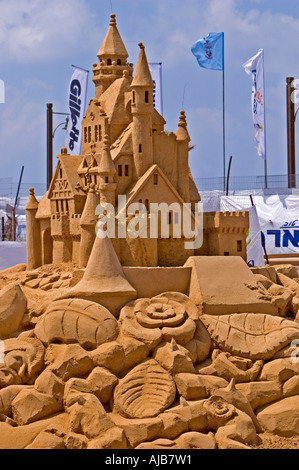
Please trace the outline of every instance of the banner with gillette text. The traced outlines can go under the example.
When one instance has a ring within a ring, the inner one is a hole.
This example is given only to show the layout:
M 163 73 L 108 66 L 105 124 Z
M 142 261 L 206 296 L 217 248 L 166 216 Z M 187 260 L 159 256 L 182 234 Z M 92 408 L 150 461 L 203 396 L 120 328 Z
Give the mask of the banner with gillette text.
M 67 149 L 67 153 L 71 155 L 81 155 L 82 141 L 82 133 L 81 124 L 85 113 L 88 81 L 88 76 L 89 72 L 87 70 L 73 66 L 74 70 L 71 79 L 68 92 L 68 102 L 70 117 L 66 131 L 65 146 Z

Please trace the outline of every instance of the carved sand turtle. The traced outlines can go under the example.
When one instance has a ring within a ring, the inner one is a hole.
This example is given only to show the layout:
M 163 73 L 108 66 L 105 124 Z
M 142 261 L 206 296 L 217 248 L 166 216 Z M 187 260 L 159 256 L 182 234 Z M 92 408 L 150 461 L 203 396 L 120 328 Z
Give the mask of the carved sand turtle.
M 223 351 L 226 351 L 233 355 L 249 358 L 253 360 L 268 360 L 278 351 L 290 343 L 293 339 L 299 339 L 299 325 L 293 321 L 283 318 L 265 314 L 245 313 L 240 314 L 220 315 L 221 316 L 202 315 L 200 318 L 208 330 L 214 343 Z

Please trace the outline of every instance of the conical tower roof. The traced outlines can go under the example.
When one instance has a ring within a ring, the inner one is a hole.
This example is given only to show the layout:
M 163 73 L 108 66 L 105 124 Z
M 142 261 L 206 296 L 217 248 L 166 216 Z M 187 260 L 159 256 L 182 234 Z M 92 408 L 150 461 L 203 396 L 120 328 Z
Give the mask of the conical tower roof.
M 83 212 L 80 221 L 80 225 L 83 226 L 95 226 L 97 221 L 97 217 L 95 213 L 96 212 L 96 208 L 99 203 L 99 199 L 97 194 L 95 191 L 95 184 L 91 183 L 87 196 Z
M 182 141 L 187 141 L 189 142 L 191 140 L 187 129 L 187 123 L 186 118 L 185 111 L 182 110 L 180 113 L 180 116 L 178 124 L 178 128 L 176 134 L 177 140 Z
M 99 58 L 103 56 L 116 56 L 126 58 L 128 58 L 128 54 L 121 37 L 117 28 L 116 23 L 115 14 L 111 14 L 110 19 L 110 25 L 104 40 L 97 54 Z
M 102 155 L 99 168 L 99 173 L 102 174 L 112 175 L 116 174 L 116 171 L 115 166 L 111 157 L 110 148 L 109 138 L 107 134 L 106 134 L 104 139 Z
M 131 285 L 126 278 L 118 258 L 115 252 L 111 241 L 109 237 L 101 238 L 98 235 L 95 240 L 91 254 L 82 280 L 67 293 L 67 298 L 80 298 L 85 299 L 99 303 L 107 308 L 116 316 L 118 316 L 120 309 L 129 302 L 137 298 L 137 292 Z
M 133 80 L 131 85 L 132 87 L 137 86 L 143 86 L 150 87 L 154 88 L 153 80 L 150 71 L 145 51 L 145 46 L 141 43 L 139 43 L 140 50 L 136 66 L 136 68 Z
M 29 188 L 29 196 L 28 201 L 26 206 L 26 210 L 37 210 L 39 205 L 39 204 L 35 196 L 34 189 L 35 188 Z

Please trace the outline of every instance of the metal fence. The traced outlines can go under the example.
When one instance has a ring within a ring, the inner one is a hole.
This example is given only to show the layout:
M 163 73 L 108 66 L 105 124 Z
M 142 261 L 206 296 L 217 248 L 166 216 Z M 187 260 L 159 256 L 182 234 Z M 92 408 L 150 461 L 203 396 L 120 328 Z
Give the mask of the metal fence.
M 21 183 L 18 193 L 18 189 L 19 183 L 14 182 L 12 178 L 0 178 L 0 240 L 12 240 L 12 217 L 13 211 L 15 206 L 15 236 L 16 241 L 26 241 L 26 227 L 25 208 L 29 195 L 29 188 L 34 187 L 36 196 L 38 200 L 43 196 L 46 191 L 46 184 L 36 183 Z M 16 202 L 17 192 L 18 198 Z
M 0 198 L 15 198 L 17 193 L 18 187 L 18 182 L 14 182 L 12 178 L 0 178 Z M 28 183 L 22 182 L 20 186 L 19 197 L 29 197 L 29 188 L 32 187 L 35 189 L 35 194 L 41 196 L 46 192 L 46 184 L 38 183 Z
M 223 177 L 194 178 L 197 187 L 202 196 L 202 200 L 208 201 L 210 205 L 212 200 L 214 208 L 218 207 L 218 200 L 221 195 L 226 193 L 227 189 L 229 193 L 240 191 L 253 191 L 266 190 L 267 193 L 272 191 L 281 192 L 290 191 L 290 177 L 287 175 L 268 175 L 266 181 L 264 176 L 232 176 L 228 179 Z M 9 213 L 16 203 L 17 240 L 24 240 L 26 237 L 26 231 L 25 208 L 29 195 L 29 188 L 33 187 L 38 201 L 44 195 L 47 189 L 46 184 L 38 183 L 28 183 L 22 182 L 20 186 L 17 203 L 15 200 L 18 189 L 18 183 L 13 181 L 11 177 L 6 178 L 0 178 L 0 241 L 2 237 L 3 222 L 6 226 L 9 219 Z M 299 175 L 292 175 L 293 188 L 292 192 L 299 194 Z
M 289 180 L 288 175 L 268 175 L 265 182 L 265 175 L 262 176 L 231 176 L 227 182 L 227 178 L 221 177 L 216 177 L 194 178 L 197 187 L 199 191 L 211 191 L 213 190 L 226 191 L 228 186 L 229 191 L 261 189 L 287 189 L 289 186 Z M 0 210 L 4 204 L 3 199 L 11 199 L 15 198 L 18 187 L 18 182 L 13 182 L 12 178 L 0 178 Z M 46 184 L 40 183 L 28 183 L 22 182 L 20 186 L 19 195 L 20 198 L 29 196 L 29 188 L 32 187 L 35 189 L 35 194 L 40 197 L 47 191 Z M 295 188 L 299 188 L 299 175 L 294 175 L 293 177 L 295 184 L 293 185 Z
M 268 175 L 266 179 L 265 176 L 231 176 L 227 182 L 227 178 L 221 177 L 199 178 L 194 178 L 197 187 L 199 191 L 214 191 L 212 190 L 227 191 L 227 185 L 229 191 L 243 190 L 272 189 L 287 189 L 289 186 L 289 179 L 288 175 Z M 295 183 L 293 187 L 299 188 L 299 175 L 292 175 L 292 179 Z

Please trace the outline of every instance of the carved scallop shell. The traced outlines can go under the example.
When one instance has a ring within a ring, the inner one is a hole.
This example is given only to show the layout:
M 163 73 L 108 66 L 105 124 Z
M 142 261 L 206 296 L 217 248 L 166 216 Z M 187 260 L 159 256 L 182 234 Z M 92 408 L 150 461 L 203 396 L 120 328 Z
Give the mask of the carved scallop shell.
M 35 327 L 35 334 L 43 343 L 48 344 L 54 342 L 69 343 L 78 343 L 83 347 L 87 349 L 94 349 L 103 344 L 115 340 L 118 335 L 118 323 L 114 316 L 104 307 L 94 302 L 81 299 L 66 299 L 53 302 L 48 308 Z
M 120 381 L 115 390 L 114 397 L 114 406 L 116 411 L 126 417 L 133 418 L 147 418 L 156 416 L 168 408 L 174 401 L 176 394 L 176 387 L 171 375 L 154 360 L 150 359 L 138 365 L 122 379 Z
M 278 351 L 295 339 L 299 339 L 299 325 L 291 320 L 266 314 L 244 313 L 216 316 L 208 315 L 202 315 L 200 320 L 204 323 L 210 334 L 212 339 L 222 351 L 226 351 L 233 355 L 249 358 L 253 360 L 265 360 L 269 359 Z

